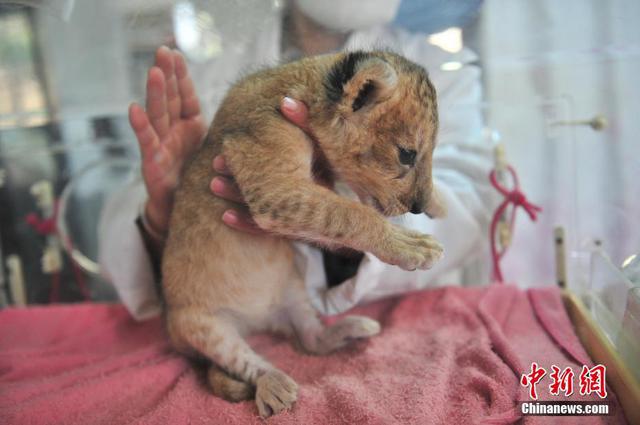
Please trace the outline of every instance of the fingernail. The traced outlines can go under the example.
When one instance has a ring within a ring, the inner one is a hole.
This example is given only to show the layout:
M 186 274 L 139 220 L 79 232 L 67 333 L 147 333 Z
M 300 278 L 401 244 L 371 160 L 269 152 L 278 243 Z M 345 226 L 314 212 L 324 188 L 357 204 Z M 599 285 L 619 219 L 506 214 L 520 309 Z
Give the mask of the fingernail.
M 223 221 L 228 223 L 235 224 L 238 222 L 238 218 L 237 213 L 233 210 L 228 210 L 223 213 L 223 218 L 222 216 Z
M 223 172 L 225 169 L 225 163 L 224 158 L 220 156 L 216 156 L 214 159 L 213 164 L 214 170 L 218 171 L 219 172 Z
M 223 192 L 225 185 L 224 181 L 220 178 L 219 177 L 215 177 L 212 181 L 211 187 L 214 193 L 218 193 L 219 194 Z
M 282 106 L 287 109 L 293 110 L 297 109 L 297 102 L 291 98 L 289 97 L 284 97 L 282 102 Z

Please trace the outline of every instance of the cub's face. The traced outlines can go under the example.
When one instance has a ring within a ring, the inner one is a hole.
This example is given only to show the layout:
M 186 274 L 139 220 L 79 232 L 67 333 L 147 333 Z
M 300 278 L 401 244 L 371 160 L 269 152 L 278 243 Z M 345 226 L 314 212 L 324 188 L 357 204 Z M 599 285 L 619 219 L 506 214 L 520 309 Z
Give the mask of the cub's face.
M 330 112 L 316 132 L 324 153 L 336 177 L 348 184 L 359 197 L 362 202 L 372 206 L 385 215 L 392 216 L 407 213 L 425 213 L 432 217 L 444 216 L 445 209 L 433 186 L 432 177 L 432 159 L 438 123 L 436 96 L 435 91 L 424 69 L 395 54 L 379 52 L 366 53 L 355 52 L 347 54 L 334 65 L 325 82 L 328 97 L 332 103 L 328 108 Z

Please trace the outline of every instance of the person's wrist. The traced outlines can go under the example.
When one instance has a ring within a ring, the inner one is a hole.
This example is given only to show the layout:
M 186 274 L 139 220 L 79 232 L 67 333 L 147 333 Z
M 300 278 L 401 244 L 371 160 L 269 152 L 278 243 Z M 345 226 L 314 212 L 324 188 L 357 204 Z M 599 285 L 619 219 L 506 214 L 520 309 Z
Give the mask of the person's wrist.
M 144 206 L 141 216 L 143 226 L 145 230 L 156 242 L 163 243 L 166 238 L 167 231 L 168 217 L 163 213 L 149 201 L 147 201 Z

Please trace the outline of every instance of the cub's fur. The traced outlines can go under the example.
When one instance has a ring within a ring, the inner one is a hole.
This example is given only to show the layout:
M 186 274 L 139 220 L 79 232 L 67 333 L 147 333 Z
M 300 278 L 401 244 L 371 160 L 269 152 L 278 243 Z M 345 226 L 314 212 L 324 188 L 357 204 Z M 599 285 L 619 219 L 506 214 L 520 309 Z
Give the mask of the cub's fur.
M 322 324 L 308 299 L 300 272 L 295 266 L 291 243 L 281 235 L 334 247 L 346 247 L 372 253 L 385 262 L 410 270 L 428 268 L 442 255 L 442 247 L 431 237 L 392 225 L 383 217 L 413 211 L 438 216 L 444 213 L 432 185 L 431 162 L 437 125 L 436 95 L 425 70 L 398 55 L 386 52 L 352 52 L 310 58 L 253 74 L 232 87 L 215 117 L 204 144 L 187 167 L 176 195 L 162 267 L 167 329 L 174 346 L 183 352 L 203 355 L 213 361 L 208 378 L 215 394 L 234 401 L 254 396 L 261 416 L 268 416 L 290 407 L 297 397 L 297 385 L 291 378 L 254 352 L 244 340 L 246 333 L 267 330 L 295 337 L 305 351 L 322 354 L 341 348 L 352 341 L 377 334 L 381 330 L 377 321 L 352 315 L 328 327 Z M 208 185 L 213 176 L 212 159 L 222 152 L 257 223 L 274 236 L 257 236 L 232 230 L 221 223 L 222 212 L 235 205 L 211 195 Z M 309 110 L 309 126 L 315 141 L 283 118 L 277 107 L 285 95 L 305 102 Z M 337 195 L 331 188 L 334 181 L 342 181 L 356 193 L 361 203 Z M 329 186 L 316 183 L 314 172 L 321 168 Z

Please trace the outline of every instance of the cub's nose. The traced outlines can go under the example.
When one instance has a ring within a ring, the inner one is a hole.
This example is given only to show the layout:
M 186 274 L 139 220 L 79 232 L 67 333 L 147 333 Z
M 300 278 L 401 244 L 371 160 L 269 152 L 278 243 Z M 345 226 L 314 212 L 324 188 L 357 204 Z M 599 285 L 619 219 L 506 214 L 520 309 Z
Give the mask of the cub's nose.
M 422 209 L 419 203 L 418 202 L 414 202 L 411 207 L 410 212 L 413 214 L 420 214 L 422 213 Z

